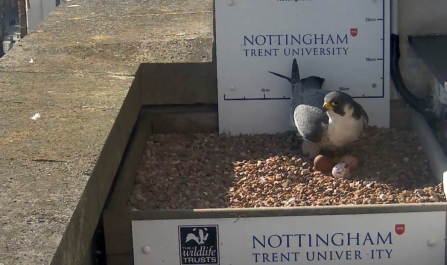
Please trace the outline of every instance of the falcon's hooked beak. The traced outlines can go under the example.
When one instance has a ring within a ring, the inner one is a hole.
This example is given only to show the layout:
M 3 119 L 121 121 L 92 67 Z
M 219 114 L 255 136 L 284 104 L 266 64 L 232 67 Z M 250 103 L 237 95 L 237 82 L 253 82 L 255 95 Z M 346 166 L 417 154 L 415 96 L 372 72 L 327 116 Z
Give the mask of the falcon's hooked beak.
M 329 103 L 328 102 L 324 102 L 323 107 L 322 107 L 325 112 L 330 111 L 328 110 L 333 110 L 333 106 Z

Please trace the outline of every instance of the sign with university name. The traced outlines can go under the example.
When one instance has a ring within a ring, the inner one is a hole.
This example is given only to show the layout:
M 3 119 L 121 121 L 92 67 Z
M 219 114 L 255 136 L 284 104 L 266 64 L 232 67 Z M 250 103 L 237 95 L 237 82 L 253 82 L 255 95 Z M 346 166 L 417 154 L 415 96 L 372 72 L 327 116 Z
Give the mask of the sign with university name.
M 233 135 L 240 134 L 276 133 L 294 129 L 289 120 L 290 110 L 291 84 L 285 79 L 272 75 L 269 71 L 290 77 L 293 59 L 297 60 L 301 77 L 318 76 L 325 79 L 323 90 L 334 90 L 346 92 L 365 108 L 369 116 L 371 125 L 389 127 L 390 113 L 390 0 L 371 0 L 367 1 L 351 0 L 336 1 L 332 0 L 216 0 L 215 5 L 219 124 L 220 132 Z
M 394 213 L 380 214 L 274 217 L 202 219 L 150 220 L 132 221 L 134 261 L 135 265 L 159 264 L 180 265 L 231 265 L 238 264 L 249 265 L 274 263 L 279 264 L 326 265 L 340 264 L 365 265 L 435 265 L 444 264 L 445 256 L 445 238 L 446 212 L 421 212 L 419 213 Z

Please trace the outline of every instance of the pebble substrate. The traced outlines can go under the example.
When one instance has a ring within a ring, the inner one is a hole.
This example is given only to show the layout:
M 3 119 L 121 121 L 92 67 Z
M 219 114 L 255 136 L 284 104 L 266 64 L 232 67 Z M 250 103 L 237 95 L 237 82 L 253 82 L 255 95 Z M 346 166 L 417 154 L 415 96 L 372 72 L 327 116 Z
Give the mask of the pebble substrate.
M 441 183 L 435 180 L 428 168 L 428 162 L 413 131 L 389 130 L 372 127 L 368 127 L 360 140 L 353 145 L 351 154 L 360 159 L 360 167 L 350 179 L 335 179 L 330 173 L 323 173 L 313 169 L 313 161 L 302 155 L 301 149 L 293 149 L 296 136 L 293 132 L 273 135 L 235 136 L 228 137 L 210 134 L 180 135 L 182 134 L 151 135 L 140 166 L 137 172 L 134 188 L 129 200 L 129 206 L 141 210 L 172 209 L 229 208 L 315 206 L 323 205 L 376 204 L 438 202 L 446 202 Z

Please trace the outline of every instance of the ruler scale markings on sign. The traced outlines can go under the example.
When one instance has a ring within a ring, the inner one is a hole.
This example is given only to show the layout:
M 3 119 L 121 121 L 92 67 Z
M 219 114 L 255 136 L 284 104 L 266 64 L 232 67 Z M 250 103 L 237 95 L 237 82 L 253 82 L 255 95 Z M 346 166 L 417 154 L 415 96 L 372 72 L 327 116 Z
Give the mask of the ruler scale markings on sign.
M 282 79 L 268 72 L 274 72 L 290 78 L 292 60 L 297 59 L 301 77 L 318 76 L 325 79 L 322 89 L 342 91 L 349 94 L 359 102 L 371 116 L 370 121 L 372 125 L 389 127 L 389 73 L 390 54 L 388 42 L 390 41 L 390 19 L 389 0 L 373 1 L 362 1 L 348 0 L 335 3 L 331 1 L 305 1 L 243 0 L 234 1 L 232 5 L 228 5 L 227 1 L 216 0 L 216 44 L 218 87 L 219 129 L 220 133 L 274 133 L 292 129 L 290 123 L 287 119 L 290 111 L 291 85 L 286 79 Z M 258 116 L 262 112 L 264 117 Z M 378 109 L 378 105 L 384 106 Z
M 383 43 L 382 48 L 382 54 L 384 57 L 385 49 L 385 39 L 384 41 L 385 27 L 384 19 L 385 13 L 385 0 L 382 0 L 382 18 L 374 18 L 366 17 L 365 20 L 367 22 L 382 22 L 383 28 L 382 38 L 380 39 Z M 238 100 L 236 101 L 253 100 L 286 100 L 291 98 L 289 97 L 266 97 L 264 94 L 264 97 L 246 97 L 246 96 L 238 98 L 232 98 L 224 97 L 224 101 L 233 101 Z M 379 96 L 364 96 L 366 95 L 358 96 L 351 96 L 354 98 L 362 98 L 367 99 L 369 98 L 374 99 L 379 98 L 383 98 L 385 93 L 384 88 L 384 81 L 382 81 L 382 94 Z M 368 62 L 377 61 L 384 61 L 384 59 L 382 58 L 371 58 L 367 57 L 366 59 Z M 384 66 L 385 61 L 382 64 L 382 72 L 384 75 L 385 64 Z M 381 78 L 379 79 L 383 80 L 383 74 Z M 340 89 L 341 92 L 344 89 Z
M 252 100 L 288 100 L 292 99 L 289 97 L 283 96 L 285 97 L 271 98 L 267 98 L 264 93 L 264 97 L 262 98 L 245 98 L 247 97 L 239 98 L 227 98 L 225 94 L 224 95 L 224 100 L 231 101 L 235 101 Z

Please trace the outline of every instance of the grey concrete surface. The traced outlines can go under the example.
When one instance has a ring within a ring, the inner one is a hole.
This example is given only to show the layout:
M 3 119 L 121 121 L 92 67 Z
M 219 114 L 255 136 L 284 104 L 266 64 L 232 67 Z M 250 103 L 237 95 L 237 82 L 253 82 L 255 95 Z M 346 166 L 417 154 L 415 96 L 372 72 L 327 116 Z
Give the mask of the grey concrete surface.
M 421 146 L 429 162 L 431 170 L 437 179 L 439 181 L 443 183 L 444 194 L 446 193 L 447 183 L 447 158 L 441 147 L 437 141 L 435 136 L 422 115 L 418 112 L 412 109 L 411 111 L 412 129 L 417 133 L 419 142 L 421 143 Z
M 23 264 L 38 264 L 71 265 L 82 264 L 96 224 L 142 102 L 141 79 L 136 73 L 142 63 L 204 63 L 212 66 L 213 25 L 212 0 L 177 0 L 72 0 L 61 4 L 18 44 L 0 60 L 0 169 L 0 262 L 6 265 Z M 166 94 L 163 103 L 182 103 L 180 97 L 185 91 L 177 92 Z M 202 99 L 207 103 L 215 101 L 215 90 Z M 41 118 L 35 121 L 29 118 L 36 113 L 41 113 Z
M 414 94 L 419 97 L 424 97 L 428 95 L 432 92 L 432 85 L 431 74 L 429 69 L 409 44 L 407 39 L 409 35 L 418 34 L 424 34 L 447 33 L 447 17 L 444 12 L 447 8 L 447 1 L 443 0 L 432 0 L 428 1 L 412 0 L 405 0 L 403 1 L 398 1 L 399 10 L 398 15 L 398 21 L 399 29 L 401 54 L 400 65 L 403 79 L 408 89 Z

